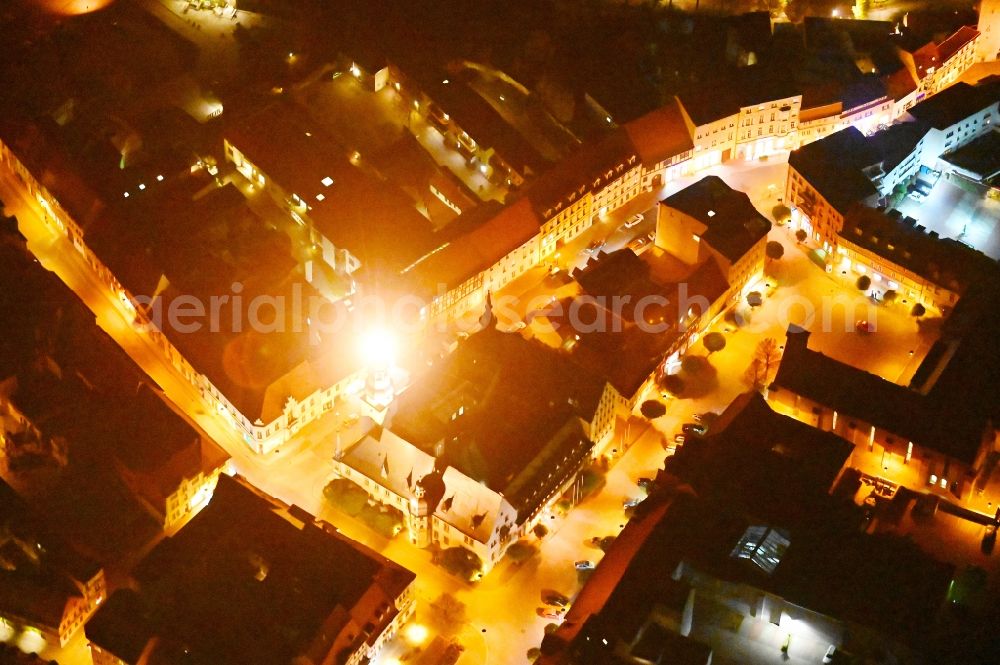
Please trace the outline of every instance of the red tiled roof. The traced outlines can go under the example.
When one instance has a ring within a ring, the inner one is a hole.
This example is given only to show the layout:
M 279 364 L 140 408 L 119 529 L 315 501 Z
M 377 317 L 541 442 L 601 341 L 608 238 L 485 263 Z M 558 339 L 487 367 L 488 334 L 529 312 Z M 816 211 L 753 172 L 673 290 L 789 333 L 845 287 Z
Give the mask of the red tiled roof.
M 979 31 L 974 26 L 963 26 L 938 45 L 938 50 L 940 58 L 942 62 L 946 61 L 956 54 L 960 49 L 980 35 Z
M 625 129 L 629 137 L 636 148 L 644 165 L 653 165 L 689 150 L 693 150 L 693 144 L 677 100 L 673 97 L 666 105 L 626 124 Z

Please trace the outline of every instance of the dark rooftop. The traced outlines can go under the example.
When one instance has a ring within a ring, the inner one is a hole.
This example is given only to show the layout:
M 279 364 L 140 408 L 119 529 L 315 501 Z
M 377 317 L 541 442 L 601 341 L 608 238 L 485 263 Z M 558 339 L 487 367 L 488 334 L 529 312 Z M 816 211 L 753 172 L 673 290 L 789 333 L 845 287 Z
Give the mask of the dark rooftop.
M 147 637 L 159 639 L 153 651 L 171 665 L 194 663 L 201 665 L 245 665 L 249 663 L 290 663 L 298 656 L 320 659 L 334 646 L 356 648 L 359 640 L 367 639 L 366 630 L 377 636 L 395 615 L 394 601 L 414 579 L 414 575 L 352 541 L 309 522 L 302 525 L 280 513 L 272 499 L 259 495 L 238 480 L 222 475 L 212 500 L 182 531 L 160 543 L 134 571 L 138 592 L 118 591 L 87 625 L 87 639 L 122 657 L 135 652 Z M 375 603 L 358 604 L 373 588 L 378 596 Z
M 544 222 L 559 212 L 567 203 L 570 198 L 574 200 L 603 186 L 609 173 L 619 176 L 622 169 L 632 168 L 639 156 L 636 146 L 631 141 L 629 132 L 622 128 L 618 128 L 600 138 L 585 142 L 568 154 L 559 162 L 525 188 L 524 195 L 531 203 L 535 211 Z
M 793 78 L 784 67 L 756 65 L 743 68 L 727 76 L 722 76 L 678 94 L 678 99 L 686 112 L 696 126 L 704 125 L 738 113 L 740 109 L 758 104 L 796 96 L 799 92 Z
M 756 520 L 791 527 L 809 523 L 814 515 L 829 510 L 829 493 L 854 449 L 854 445 L 836 435 L 774 412 L 758 392 L 749 392 L 737 397 L 711 425 L 709 435 L 701 445 L 685 446 L 667 462 L 667 470 L 689 482 L 699 494 L 724 498 L 727 504 L 744 507 Z
M 969 463 L 974 462 L 988 424 L 986 417 L 958 404 L 946 404 L 807 348 L 809 333 L 793 326 L 789 330 L 783 357 L 773 385 L 776 390 L 787 389 L 839 412 L 844 417 L 855 417 L 917 444 Z
M 501 493 L 520 511 L 532 499 L 536 485 L 545 484 L 549 461 L 556 461 L 583 445 L 589 450 L 590 445 L 578 428 L 563 431 L 566 422 L 578 419 L 588 423 L 594 418 L 605 384 L 602 379 L 575 365 L 569 358 L 535 341 L 489 328 L 462 342 L 456 350 L 417 380 L 395 402 L 387 427 L 397 435 L 459 471 Z M 556 437 L 558 450 L 545 452 L 544 446 Z M 539 462 L 543 453 L 553 459 Z M 529 480 L 521 478 L 526 473 L 533 474 Z
M 942 159 L 965 171 L 970 172 L 983 181 L 989 180 L 1000 173 L 1000 130 L 994 128 L 994 130 L 977 138 L 970 143 L 952 152 L 942 155 Z
M 226 138 L 266 175 L 271 178 L 285 191 L 299 195 L 309 208 L 308 215 L 318 230 L 336 246 L 348 250 L 367 266 L 384 265 L 388 271 L 399 270 L 440 244 L 432 223 L 418 212 L 412 199 L 392 183 L 382 180 L 349 160 L 351 152 L 344 148 L 315 121 L 293 103 L 276 103 L 239 120 L 227 129 Z
M 912 154 L 920 140 L 926 135 L 929 127 L 919 122 L 904 122 L 893 124 L 873 134 L 867 138 L 869 146 L 881 157 L 883 171 L 888 173 Z
M 69 598 L 83 595 L 82 586 L 91 580 L 101 569 L 95 562 L 79 553 L 76 549 L 53 531 L 41 514 L 36 513 L 4 480 L 0 479 L 0 573 L 0 615 L 19 618 L 30 623 L 35 622 L 49 629 L 58 630 Z
M 718 176 L 706 176 L 697 182 L 664 199 L 662 203 L 683 213 L 706 225 L 708 229 L 700 238 L 732 262 L 738 261 L 758 242 L 766 236 L 772 224 L 758 212 L 745 193 L 731 188 Z
M 871 148 L 863 134 L 852 126 L 792 151 L 789 156 L 789 165 L 801 174 L 804 179 L 838 211 L 844 215 L 852 204 L 877 196 L 878 191 L 861 170 L 880 162 L 879 155 Z
M 994 273 L 998 267 L 996 262 L 985 255 L 951 238 L 943 238 L 927 233 L 910 220 L 908 224 L 896 210 L 889 212 L 856 204 L 849 209 L 844 219 L 844 226 L 840 234 L 841 238 L 870 251 L 940 286 L 960 294 L 973 282 Z
M 939 130 L 943 130 L 1000 101 L 1000 86 L 981 83 L 974 86 L 960 81 L 910 108 L 909 113 L 915 118 Z

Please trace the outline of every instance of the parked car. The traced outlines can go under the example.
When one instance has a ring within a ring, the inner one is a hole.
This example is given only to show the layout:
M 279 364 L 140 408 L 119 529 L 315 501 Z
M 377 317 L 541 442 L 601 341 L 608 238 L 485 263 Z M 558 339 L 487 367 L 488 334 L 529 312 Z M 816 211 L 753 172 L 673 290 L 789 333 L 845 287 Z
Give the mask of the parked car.
M 864 334 L 869 334 L 874 332 L 875 330 L 874 324 L 873 324 L 867 320 L 858 320 L 855 325 L 857 332 Z
M 541 617 L 549 619 L 559 619 L 563 617 L 558 611 L 551 608 L 540 607 L 536 609 L 536 613 Z
M 701 437 L 705 435 L 707 431 L 706 426 L 695 423 L 686 423 L 682 425 L 682 432 L 685 434 L 690 436 Z
M 831 644 L 828 648 L 824 656 L 822 661 L 823 665 L 829 665 L 835 662 L 837 655 L 837 647 Z
M 623 508 L 627 510 L 635 507 L 640 504 L 644 500 L 640 496 L 635 498 L 631 498 L 627 499 L 623 502 Z
M 637 214 L 632 216 L 622 225 L 621 229 L 629 229 L 634 227 L 643 221 L 644 217 L 642 214 Z
M 646 477 L 640 477 L 637 482 L 638 487 L 649 490 L 655 483 L 654 479 Z
M 593 561 L 585 560 L 575 561 L 574 567 L 579 571 L 586 571 L 593 570 L 596 566 Z
M 569 605 L 570 599 L 566 596 L 560 593 L 554 591 L 543 593 L 542 598 L 543 602 L 548 605 L 564 608 Z
M 603 240 L 597 239 L 588 244 L 584 251 L 592 255 L 595 255 L 599 253 L 601 249 L 605 246 L 605 242 Z
M 638 254 L 645 250 L 652 242 L 645 236 L 641 236 L 632 240 L 628 244 L 628 248 L 631 249 L 634 253 Z

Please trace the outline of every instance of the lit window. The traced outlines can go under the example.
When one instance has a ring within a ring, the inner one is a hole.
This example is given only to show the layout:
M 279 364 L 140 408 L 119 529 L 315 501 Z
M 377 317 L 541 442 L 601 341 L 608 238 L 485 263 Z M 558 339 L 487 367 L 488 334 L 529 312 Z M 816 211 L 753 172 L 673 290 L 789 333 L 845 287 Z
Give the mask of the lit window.
M 321 201 L 325 200 L 325 195 L 321 193 L 316 195 L 316 200 L 321 202 Z
M 940 480 L 939 486 L 943 489 L 947 488 L 947 484 L 948 482 L 946 478 L 942 477 Z
M 938 479 L 939 478 L 935 475 L 937 474 L 930 474 L 929 480 L 930 484 L 936 484 Z
M 331 177 L 327 176 L 322 179 L 321 182 L 325 187 L 328 187 L 332 185 L 334 181 Z

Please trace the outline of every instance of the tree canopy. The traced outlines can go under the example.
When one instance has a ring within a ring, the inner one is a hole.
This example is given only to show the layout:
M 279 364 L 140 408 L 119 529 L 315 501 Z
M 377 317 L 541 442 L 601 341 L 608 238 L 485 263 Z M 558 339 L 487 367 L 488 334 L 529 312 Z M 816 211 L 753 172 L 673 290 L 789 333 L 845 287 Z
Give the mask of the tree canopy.
M 723 350 L 726 345 L 726 338 L 722 333 L 716 332 L 711 332 L 706 334 L 703 340 L 703 344 L 710 354 Z
M 769 241 L 766 245 L 765 251 L 767 258 L 774 260 L 779 260 L 783 257 L 784 251 L 784 247 L 780 242 L 774 241 Z

